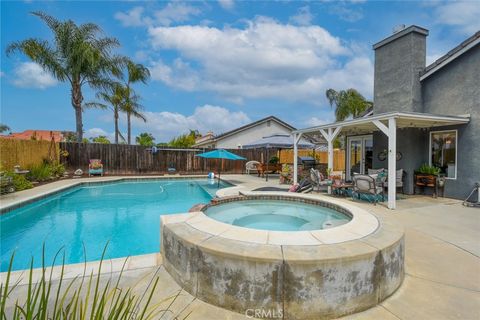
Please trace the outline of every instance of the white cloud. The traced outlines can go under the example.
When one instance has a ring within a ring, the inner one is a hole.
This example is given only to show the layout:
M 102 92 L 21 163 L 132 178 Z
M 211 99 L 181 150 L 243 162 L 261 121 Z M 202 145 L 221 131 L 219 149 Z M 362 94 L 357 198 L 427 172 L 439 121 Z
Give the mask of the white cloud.
M 48 73 L 44 71 L 42 67 L 36 63 L 32 62 L 24 62 L 17 66 L 14 71 L 15 78 L 12 83 L 16 86 L 24 88 L 36 88 L 43 89 L 57 85 L 57 80 Z
M 324 91 L 329 88 L 343 89 L 352 87 L 357 89 L 368 97 L 372 95 L 373 79 L 373 65 L 367 55 L 367 49 L 364 53 L 356 46 L 348 46 L 338 38 L 319 26 L 297 26 L 279 23 L 269 18 L 259 17 L 247 22 L 245 28 L 236 28 L 226 27 L 222 29 L 213 27 L 184 25 L 173 27 L 149 27 L 150 42 L 153 50 L 176 50 L 181 57 L 168 64 L 159 60 L 151 66 L 152 78 L 163 82 L 172 87 L 189 91 L 207 91 L 214 92 L 231 101 L 242 102 L 244 98 L 278 98 L 293 101 L 306 101 L 319 105 L 325 104 Z
M 115 140 L 115 137 L 114 132 L 108 132 L 100 128 L 92 128 L 85 131 L 84 136 L 87 138 L 96 138 L 94 137 L 105 136 L 112 144 Z
M 312 127 L 330 123 L 333 122 L 333 117 L 327 117 L 321 118 L 313 116 L 305 121 L 304 124 L 308 127 Z
M 343 3 L 338 3 L 337 5 L 333 5 L 329 10 L 330 13 L 336 15 L 341 19 L 348 22 L 355 22 L 362 19 L 363 18 L 363 14 L 361 10 L 361 8 L 349 6 Z
M 187 133 L 190 129 L 194 130 L 198 130 L 202 133 L 206 133 L 207 131 L 211 130 L 217 134 L 230 130 L 234 127 L 241 126 L 250 122 L 250 118 L 243 112 L 234 112 L 219 106 L 214 106 L 206 104 L 206 105 L 195 108 L 194 113 L 190 115 L 184 115 L 179 113 L 169 112 L 143 112 L 147 119 L 146 123 L 137 119 L 132 119 L 133 126 L 141 132 L 145 131 L 153 134 L 156 138 L 156 142 L 165 142 L 176 136 L 183 133 Z
M 289 21 L 294 24 L 303 26 L 310 25 L 314 17 L 310 10 L 310 6 L 303 6 L 305 7 L 300 7 L 296 15 L 290 17 Z
M 223 9 L 230 10 L 234 8 L 235 4 L 234 0 L 218 0 L 219 4 Z
M 114 17 L 121 22 L 123 26 L 127 27 L 134 26 L 142 26 L 146 23 L 145 22 L 142 16 L 144 9 L 143 7 L 134 7 L 126 13 L 122 12 L 119 12 L 115 13 Z
M 171 2 L 161 9 L 153 11 L 151 16 L 144 14 L 146 10 L 142 7 L 135 7 L 126 12 L 119 12 L 115 13 L 114 18 L 120 21 L 124 27 L 153 26 L 159 25 L 164 26 L 168 26 L 176 22 L 183 22 L 188 21 L 191 17 L 200 15 L 203 12 L 197 7 L 174 1 L 176 2 Z
M 435 10 L 436 23 L 457 27 L 463 34 L 470 35 L 480 30 L 480 4 L 476 1 L 453 1 L 441 3 Z
M 188 21 L 192 16 L 196 16 L 202 13 L 198 8 L 179 2 L 170 2 L 161 10 L 156 11 L 154 14 L 157 22 L 161 25 L 168 26 L 174 22 L 181 22 Z

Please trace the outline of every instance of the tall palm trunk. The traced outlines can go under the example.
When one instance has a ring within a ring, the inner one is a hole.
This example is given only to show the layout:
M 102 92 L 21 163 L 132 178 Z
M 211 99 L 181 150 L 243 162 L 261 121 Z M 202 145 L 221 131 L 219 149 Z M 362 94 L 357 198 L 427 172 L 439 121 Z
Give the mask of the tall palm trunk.
M 119 140 L 119 136 L 118 121 L 119 116 L 117 107 L 116 109 L 115 107 L 114 111 L 114 115 L 115 133 L 115 144 L 118 144 Z
M 130 146 L 131 142 L 131 113 L 129 112 L 127 112 L 127 126 L 128 134 L 127 132 L 128 138 L 128 143 Z
M 81 144 L 83 137 L 83 131 L 82 110 L 82 106 L 83 98 L 79 81 L 75 81 L 72 85 L 71 94 L 72 92 L 71 102 L 73 107 L 75 111 L 76 121 L 76 130 L 77 142 Z

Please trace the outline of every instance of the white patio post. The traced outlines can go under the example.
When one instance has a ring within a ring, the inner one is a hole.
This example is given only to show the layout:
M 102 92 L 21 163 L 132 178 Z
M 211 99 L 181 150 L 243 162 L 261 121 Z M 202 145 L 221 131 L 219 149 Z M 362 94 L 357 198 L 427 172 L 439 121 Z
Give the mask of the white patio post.
M 388 155 L 388 209 L 395 209 L 396 205 L 396 144 L 396 119 L 392 117 L 388 121 L 389 126 L 388 145 L 389 152 Z
M 293 134 L 294 144 L 294 160 L 293 158 L 294 166 L 294 174 L 293 172 L 294 178 L 294 184 L 298 183 L 298 142 L 299 142 L 301 138 L 303 133 L 295 133 Z
M 324 129 L 320 129 L 320 131 L 323 136 L 327 141 L 328 145 L 328 161 L 327 168 L 331 171 L 333 171 L 334 164 L 333 163 L 334 154 L 333 145 L 333 141 L 339 133 L 342 127 L 340 126 L 333 130 L 333 128 L 329 128 L 327 129 L 327 133 Z M 329 195 L 331 192 L 331 188 L 329 185 L 328 190 Z
M 396 209 L 396 145 L 396 118 L 392 117 L 388 119 L 388 127 L 378 120 L 371 121 L 387 136 L 388 140 L 388 209 Z

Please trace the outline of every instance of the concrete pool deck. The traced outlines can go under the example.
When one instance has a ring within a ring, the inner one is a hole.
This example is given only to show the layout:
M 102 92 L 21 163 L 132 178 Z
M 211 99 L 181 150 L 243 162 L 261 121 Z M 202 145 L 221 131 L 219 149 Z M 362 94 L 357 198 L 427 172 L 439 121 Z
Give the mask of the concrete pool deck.
M 450 199 L 413 196 L 397 202 L 398 209 L 394 211 L 387 209 L 383 204 L 375 205 L 353 200 L 354 204 L 386 220 L 403 226 L 405 230 L 405 280 L 401 287 L 390 297 L 377 306 L 366 311 L 348 316 L 341 319 L 480 319 L 480 210 L 462 206 L 461 201 Z M 219 308 L 196 299 L 178 286 L 163 268 L 161 258 L 157 259 L 159 266 L 151 266 L 144 267 L 142 263 L 132 263 L 130 268 L 124 274 L 121 286 L 126 287 L 137 285 L 140 289 L 147 278 L 156 272 L 160 278 L 160 286 L 154 296 L 154 301 L 161 301 L 179 292 L 181 294 L 172 306 L 172 312 L 181 319 L 192 311 L 187 319 L 248 319 L 245 315 L 232 312 Z M 73 182 L 102 180 L 102 178 L 87 178 L 76 180 L 63 180 L 5 197 L 0 198 L 3 207 L 5 201 L 19 201 Z M 224 179 L 238 185 L 236 188 L 248 190 L 266 186 L 278 186 L 278 179 L 271 178 L 269 182 L 254 176 L 232 175 L 224 175 Z M 26 286 L 20 286 L 15 292 L 15 296 L 20 296 L 27 290 Z M 336 200 L 352 204 L 352 199 L 335 198 Z M 173 313 L 167 313 L 162 319 L 170 319 Z M 116 177 L 108 177 L 103 179 L 119 179 Z M 170 300 L 165 300 L 163 304 L 168 305 Z M 322 194 L 317 197 L 328 197 Z

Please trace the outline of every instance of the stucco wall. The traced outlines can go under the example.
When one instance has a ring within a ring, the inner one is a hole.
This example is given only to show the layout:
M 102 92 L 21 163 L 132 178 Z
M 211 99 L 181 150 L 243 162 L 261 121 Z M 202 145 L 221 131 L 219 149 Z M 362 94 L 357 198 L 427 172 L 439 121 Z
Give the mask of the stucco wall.
M 427 78 L 422 83 L 422 90 L 424 105 L 423 111 L 429 113 L 452 115 L 471 114 L 470 124 L 453 127 L 438 128 L 434 130 L 442 130 L 458 129 L 457 164 L 457 180 L 447 180 L 445 193 L 449 196 L 464 199 L 472 189 L 475 182 L 480 182 L 480 45 L 478 45 Z
M 274 121 L 270 120 L 270 126 L 267 121 L 256 126 L 224 138 L 218 141 L 217 142 L 216 148 L 221 148 L 234 149 L 244 145 L 255 141 L 267 136 L 278 133 L 290 134 L 291 130 L 280 124 Z
M 374 89 L 374 113 L 381 113 L 395 111 L 412 111 L 421 112 L 421 92 L 418 74 L 425 66 L 425 61 L 426 36 L 415 32 L 411 32 L 380 47 L 375 50 Z
M 405 181 L 404 192 L 408 194 L 412 194 L 414 184 L 413 179 L 414 171 L 418 169 L 422 164 L 428 162 L 428 141 L 427 139 L 428 133 L 424 130 L 413 128 L 407 128 L 397 130 L 397 152 L 402 152 L 402 158 L 396 163 L 397 169 L 402 169 L 406 171 L 406 177 Z M 388 159 L 382 161 L 378 160 L 378 154 L 382 151 L 388 149 L 388 142 L 385 134 L 381 132 L 375 132 L 373 135 L 373 142 L 374 149 L 373 166 L 375 168 L 388 168 Z

